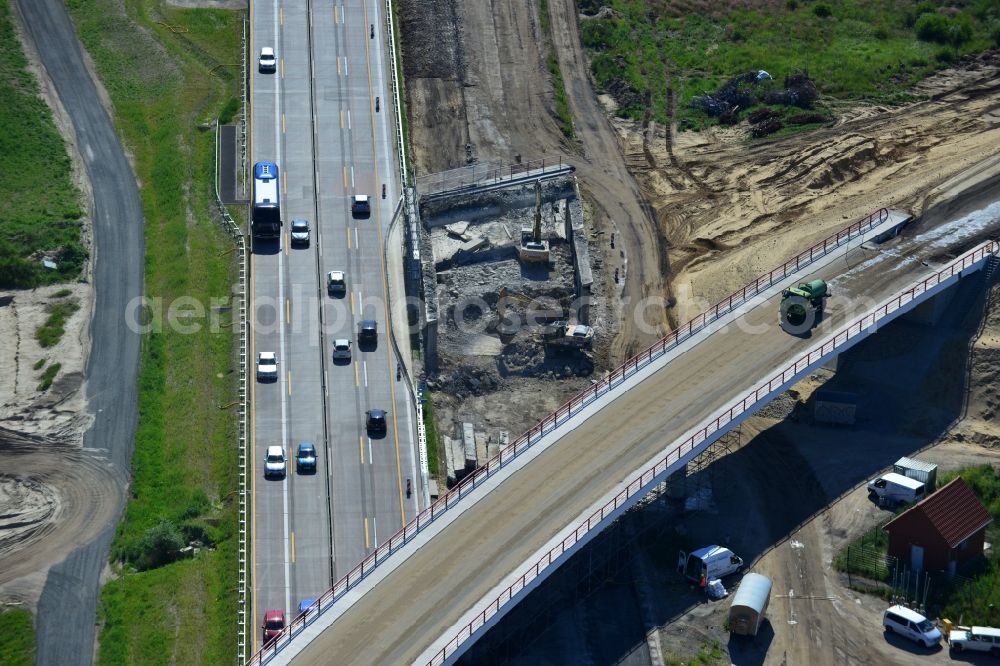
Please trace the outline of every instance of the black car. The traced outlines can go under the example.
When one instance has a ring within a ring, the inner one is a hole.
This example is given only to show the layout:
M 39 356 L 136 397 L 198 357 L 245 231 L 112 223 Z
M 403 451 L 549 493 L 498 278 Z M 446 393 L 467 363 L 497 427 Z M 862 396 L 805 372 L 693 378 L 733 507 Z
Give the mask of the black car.
M 385 433 L 387 430 L 387 426 L 386 411 L 379 409 L 373 409 L 366 412 L 366 426 L 368 431 L 372 433 Z
M 298 445 L 296 456 L 296 464 L 299 471 L 308 471 L 315 472 L 317 464 L 316 453 L 314 445 L 308 442 L 303 442 Z
M 358 338 L 359 342 L 377 342 L 377 322 L 374 320 L 362 320 L 358 326 Z

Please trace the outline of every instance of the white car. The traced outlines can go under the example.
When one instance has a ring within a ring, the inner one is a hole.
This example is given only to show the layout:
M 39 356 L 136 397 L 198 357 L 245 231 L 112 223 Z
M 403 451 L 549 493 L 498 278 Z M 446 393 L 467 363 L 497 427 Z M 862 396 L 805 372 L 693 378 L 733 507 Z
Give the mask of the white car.
M 940 642 L 942 635 L 939 629 L 929 620 L 918 612 L 900 605 L 894 605 L 885 611 L 883 617 L 883 624 L 885 632 L 896 633 L 928 648 L 932 648 Z
M 277 380 L 277 367 L 278 363 L 275 352 L 259 352 L 257 359 L 257 368 L 256 372 L 258 381 Z
M 333 359 L 337 360 L 342 359 L 351 360 L 351 341 L 347 339 L 335 339 L 333 345 Z
M 285 476 L 286 472 L 286 462 L 284 446 L 268 446 L 264 461 L 265 465 L 264 474 L 266 478 L 274 476 L 281 477 Z
M 337 293 L 346 293 L 346 279 L 344 271 L 331 271 L 327 273 L 327 285 L 328 293 L 332 294 Z
M 969 629 L 952 629 L 949 634 L 948 639 L 950 649 L 957 651 L 972 651 L 987 652 L 1000 657 L 1000 629 L 985 627 L 974 626 Z
M 276 72 L 276 60 L 274 50 L 272 47 L 262 47 L 259 58 L 259 72 Z

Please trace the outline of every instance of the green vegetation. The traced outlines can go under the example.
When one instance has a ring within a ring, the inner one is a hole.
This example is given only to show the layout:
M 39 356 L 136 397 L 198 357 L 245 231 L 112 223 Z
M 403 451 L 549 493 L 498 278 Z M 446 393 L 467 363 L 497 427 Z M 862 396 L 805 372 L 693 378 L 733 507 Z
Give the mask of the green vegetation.
M 87 254 L 81 243 L 81 196 L 72 181 L 72 164 L 65 144 L 54 123 L 51 111 L 40 95 L 39 84 L 27 67 L 28 63 L 14 30 L 10 4 L 3 1 L 0 5 L 0 41 L 8 45 L 0 62 L 0 123 L 0 151 L 9 167 L 0 181 L 0 200 L 4 200 L 4 213 L 0 220 L 0 288 L 24 288 L 74 279 L 79 275 Z M 42 267 L 41 254 L 57 263 L 55 271 Z
M 44 366 L 47 361 L 47 359 L 43 358 L 39 358 L 33 365 L 33 369 L 38 370 L 39 370 Z
M 666 124 L 675 112 L 680 128 L 697 128 L 717 122 L 715 118 L 689 106 L 694 97 L 714 91 L 738 75 L 765 69 L 774 77 L 775 87 L 789 75 L 806 70 L 820 93 L 820 110 L 826 100 L 868 100 L 894 104 L 908 99 L 906 91 L 915 82 L 965 54 L 981 51 L 1000 42 L 1000 9 L 994 0 L 971 0 L 952 12 L 939 13 L 937 3 L 908 0 L 846 0 L 834 3 L 789 0 L 782 6 L 765 5 L 768 9 L 718 9 L 715 14 L 665 15 L 652 0 L 601 0 L 616 12 L 612 18 L 581 20 L 581 38 L 591 57 L 591 67 L 597 83 L 619 102 L 618 115 L 641 121 L 648 110 L 653 120 Z M 595 9 L 596 2 L 577 0 L 583 9 Z M 741 113 L 753 112 L 755 107 L 739 109 Z
M 714 640 L 709 644 L 703 645 L 696 655 L 686 659 L 667 654 L 665 658 L 665 663 L 669 666 L 708 666 L 720 663 L 724 663 L 724 655 L 719 642 Z
M 41 376 L 41 381 L 37 388 L 39 392 L 46 391 L 52 384 L 55 377 L 61 368 L 61 363 L 56 362 L 47 367 Z
M 1000 626 L 1000 557 L 994 547 L 987 551 L 986 561 L 981 572 L 970 580 L 956 586 L 943 606 L 941 616 L 966 624 Z M 1000 542 L 1000 473 L 991 465 L 986 464 L 943 475 L 939 482 L 943 485 L 959 474 L 993 516 L 993 523 L 987 528 L 986 541 L 993 544 Z
M 58 343 L 65 332 L 65 321 L 79 309 L 79 305 L 72 302 L 50 303 L 45 310 L 50 314 L 45 322 L 36 331 L 36 338 L 43 348 L 48 348 Z
M 113 568 L 118 575 L 103 588 L 99 604 L 99 664 L 231 663 L 236 652 L 237 546 L 237 426 L 233 411 L 219 408 L 238 399 L 233 333 L 228 327 L 214 333 L 206 324 L 199 332 L 185 335 L 165 327 L 144 336 L 139 377 L 139 412 L 130 500 L 112 546 Z M 226 298 L 236 278 L 231 240 L 214 221 L 214 133 L 198 129 L 213 122 L 229 100 L 239 95 L 242 13 L 237 11 L 176 8 L 161 0 L 69 0 L 66 4 L 112 102 L 118 130 L 133 157 L 146 223 L 145 289 L 148 296 L 162 299 L 165 307 L 183 295 L 208 304 L 212 298 Z M 193 558 L 176 559 L 176 546 L 198 539 L 208 546 Z
M 62 298 L 72 295 L 72 290 L 64 288 L 59 290 L 55 292 L 50 296 L 53 298 Z
M 32 613 L 28 610 L 11 608 L 6 608 L 0 612 L 0 662 L 6 666 L 33 666 L 35 662 L 35 636 Z
M 557 119 L 558 119 L 561 131 L 566 138 L 571 139 L 575 136 L 572 117 L 565 85 L 557 58 L 552 48 L 551 18 L 547 0 L 539 0 L 540 27 L 545 37 L 549 53 L 546 58 L 546 65 L 552 79 Z

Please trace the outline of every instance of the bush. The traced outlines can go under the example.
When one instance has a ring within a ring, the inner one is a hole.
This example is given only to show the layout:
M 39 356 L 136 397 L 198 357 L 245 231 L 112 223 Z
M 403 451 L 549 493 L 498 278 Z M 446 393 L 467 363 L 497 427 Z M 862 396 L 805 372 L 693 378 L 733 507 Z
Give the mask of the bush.
M 51 347 L 58 343 L 65 332 L 65 320 L 79 309 L 79 305 L 72 302 L 51 303 L 47 308 L 49 315 L 45 323 L 36 330 L 36 338 L 42 347 L 47 348 Z
M 816 5 L 813 9 L 814 15 L 820 18 L 827 18 L 831 16 L 832 12 L 830 6 L 824 3 L 821 3 Z
M 230 124 L 240 108 L 240 99 L 234 96 L 230 98 L 222 109 L 219 114 L 219 124 Z
M 55 377 L 61 368 L 61 363 L 56 363 L 49 365 L 41 375 L 41 381 L 37 388 L 39 392 L 46 391 L 52 384 Z
M 786 8 L 790 11 L 795 11 L 799 5 L 798 0 L 786 0 Z
M 179 528 L 172 522 L 164 519 L 157 525 L 146 530 L 143 537 L 138 546 L 133 563 L 139 570 L 146 570 L 165 565 L 176 559 L 178 552 L 185 544 L 183 535 Z
M 967 16 L 960 13 L 953 18 L 949 18 L 941 14 L 933 13 L 924 13 L 917 19 L 915 27 L 918 38 L 923 41 L 960 46 L 971 39 L 973 32 L 972 20 Z

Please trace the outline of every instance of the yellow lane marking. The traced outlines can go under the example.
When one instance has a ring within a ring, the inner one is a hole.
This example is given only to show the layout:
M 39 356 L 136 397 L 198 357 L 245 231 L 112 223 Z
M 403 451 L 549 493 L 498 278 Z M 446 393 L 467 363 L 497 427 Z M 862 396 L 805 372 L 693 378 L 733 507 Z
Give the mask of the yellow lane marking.
M 290 299 L 286 299 L 286 323 L 290 323 Z
M 370 547 L 370 540 L 369 535 L 368 520 L 367 515 L 364 520 L 365 541 L 366 549 Z
M 351 250 L 351 230 L 349 227 L 346 229 L 347 237 L 347 249 Z
M 345 115 L 343 110 L 341 110 L 340 113 L 340 125 L 341 129 L 343 129 L 345 125 Z
M 348 187 L 348 170 L 346 164 L 343 168 L 343 185 L 345 189 L 345 191 Z
M 283 7 L 279 7 L 279 21 L 282 26 L 283 24 Z
M 289 396 L 292 394 L 292 385 L 291 383 L 292 379 L 292 375 L 291 371 L 288 371 L 287 374 L 287 392 Z
M 283 180 L 282 187 L 282 192 L 283 194 L 287 194 L 287 172 L 283 171 L 282 172 L 282 182 Z
M 360 459 L 362 466 L 364 463 L 364 455 L 363 436 L 359 436 L 359 443 Z
M 350 300 L 351 310 L 352 316 L 355 315 L 355 308 L 353 296 L 353 292 L 351 292 L 350 295 Z
M 338 76 L 341 75 L 341 61 L 340 57 L 337 57 L 337 70 Z
M 290 245 L 289 240 L 288 234 L 285 234 L 284 252 L 286 256 L 288 256 L 289 248 Z
M 284 60 L 282 57 L 280 60 L 280 76 L 283 80 L 284 76 Z
M 354 363 L 355 374 L 356 386 L 360 386 L 359 364 L 356 360 Z
M 295 561 L 295 536 L 294 532 L 290 532 L 291 550 L 291 562 L 294 563 Z
M 282 113 L 281 116 L 282 133 L 286 133 L 286 117 L 284 113 Z

